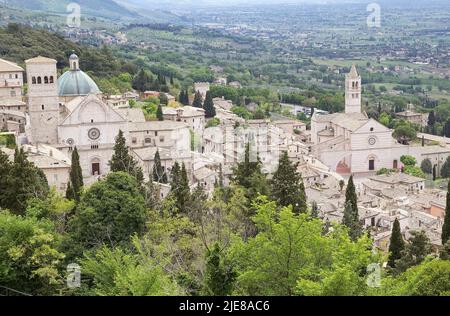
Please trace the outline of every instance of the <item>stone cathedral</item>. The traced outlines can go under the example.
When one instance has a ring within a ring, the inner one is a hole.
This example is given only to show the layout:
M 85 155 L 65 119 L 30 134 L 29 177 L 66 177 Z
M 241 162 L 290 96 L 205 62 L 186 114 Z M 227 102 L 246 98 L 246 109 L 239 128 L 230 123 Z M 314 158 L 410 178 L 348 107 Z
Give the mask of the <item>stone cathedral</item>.
M 421 161 L 428 157 L 427 148 L 418 146 L 407 146 L 399 144 L 392 136 L 393 131 L 373 119 L 368 118 L 367 114 L 362 111 L 362 91 L 361 78 L 354 64 L 345 79 L 345 112 L 325 115 L 318 113 L 314 114 L 311 121 L 311 140 L 313 144 L 311 150 L 314 155 L 332 170 L 344 175 L 355 174 L 370 174 L 382 168 L 395 169 L 401 168 L 400 157 L 404 155 L 411 155 L 415 157 L 420 165 Z
M 116 136 L 121 129 L 127 138 L 128 132 L 127 119 L 117 111 L 103 101 L 100 90 L 92 79 L 87 74 L 80 70 L 78 56 L 73 53 L 70 57 L 70 69 L 57 79 L 57 71 L 56 60 L 40 56 L 26 61 L 26 67 L 28 83 L 28 101 L 30 121 L 27 127 L 27 139 L 32 144 L 43 143 L 48 144 L 60 150 L 69 156 L 76 146 L 80 155 L 80 161 L 84 177 L 89 178 L 109 173 L 108 162 L 112 155 Z

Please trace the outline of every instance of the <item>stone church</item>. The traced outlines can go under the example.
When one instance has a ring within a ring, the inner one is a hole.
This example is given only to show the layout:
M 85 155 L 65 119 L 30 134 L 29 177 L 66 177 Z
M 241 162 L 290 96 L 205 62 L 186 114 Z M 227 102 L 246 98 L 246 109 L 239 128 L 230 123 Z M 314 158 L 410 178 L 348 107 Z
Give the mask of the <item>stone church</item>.
M 400 156 L 405 155 L 413 155 L 417 160 L 419 165 L 427 157 L 435 164 L 439 166 L 443 158 L 449 155 L 449 149 L 438 146 L 406 146 L 398 143 L 392 136 L 393 131 L 373 119 L 368 118 L 367 114 L 362 111 L 362 92 L 361 77 L 353 64 L 350 72 L 345 79 L 345 112 L 324 115 L 319 113 L 314 114 L 311 121 L 311 140 L 313 144 L 311 148 L 312 154 L 320 160 L 332 170 L 344 175 L 355 174 L 371 174 L 382 168 L 395 169 L 401 168 Z
M 57 148 L 69 157 L 76 145 L 80 155 L 80 162 L 83 172 L 83 176 L 88 179 L 95 180 L 98 176 L 109 173 L 108 162 L 112 156 L 115 139 L 121 129 L 128 138 L 128 122 L 127 118 L 102 100 L 101 92 L 93 80 L 79 68 L 79 57 L 73 53 L 70 57 L 70 69 L 58 79 L 57 74 L 56 60 L 40 56 L 25 61 L 28 83 L 28 105 L 30 121 L 27 127 L 27 140 L 32 144 L 45 143 Z

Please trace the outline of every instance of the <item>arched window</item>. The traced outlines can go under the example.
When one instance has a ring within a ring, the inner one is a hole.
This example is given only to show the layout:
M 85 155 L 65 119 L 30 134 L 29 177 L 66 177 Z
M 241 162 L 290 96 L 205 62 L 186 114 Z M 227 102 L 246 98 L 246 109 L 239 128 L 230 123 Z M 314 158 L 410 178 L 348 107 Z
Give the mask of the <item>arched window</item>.
M 32 79 L 32 84 L 36 84 L 36 77 L 33 76 Z
M 47 84 L 49 83 L 48 77 L 46 75 L 44 78 L 44 83 Z
M 353 80 L 352 84 L 352 88 L 355 88 L 355 82 Z
M 42 80 L 41 77 L 38 77 L 37 79 L 37 83 L 40 84 L 42 84 Z
M 45 108 L 45 107 L 42 103 L 41 107 L 43 111 Z
M 54 82 L 54 77 L 52 76 L 51 75 L 49 80 L 50 84 L 53 84 Z

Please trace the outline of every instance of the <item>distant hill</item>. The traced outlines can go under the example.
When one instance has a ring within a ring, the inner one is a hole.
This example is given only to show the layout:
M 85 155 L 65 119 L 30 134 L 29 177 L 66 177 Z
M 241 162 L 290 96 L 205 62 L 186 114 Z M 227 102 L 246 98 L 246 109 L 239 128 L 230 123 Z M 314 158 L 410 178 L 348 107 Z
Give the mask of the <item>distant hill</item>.
M 112 0 L 76 0 L 78 1 L 70 0 L 4 0 L 3 3 L 8 6 L 13 7 L 22 8 L 34 11 L 41 11 L 53 13 L 67 14 L 67 5 L 73 2 L 80 4 L 82 14 L 105 17 L 112 19 L 117 19 L 123 17 L 138 17 L 137 13 L 130 10 Z
M 44 30 L 32 28 L 16 24 L 11 24 L 5 28 L 0 28 L 0 58 L 12 61 L 24 66 L 24 60 L 40 55 L 58 60 L 57 66 L 60 70 L 68 66 L 68 57 L 73 50 L 81 57 L 81 66 L 83 70 L 92 72 L 99 77 L 104 77 L 113 76 L 125 72 L 133 73 L 135 71 L 135 66 L 128 62 L 113 56 L 111 52 L 105 47 L 99 48 L 90 47 L 77 44 L 63 38 L 55 34 Z

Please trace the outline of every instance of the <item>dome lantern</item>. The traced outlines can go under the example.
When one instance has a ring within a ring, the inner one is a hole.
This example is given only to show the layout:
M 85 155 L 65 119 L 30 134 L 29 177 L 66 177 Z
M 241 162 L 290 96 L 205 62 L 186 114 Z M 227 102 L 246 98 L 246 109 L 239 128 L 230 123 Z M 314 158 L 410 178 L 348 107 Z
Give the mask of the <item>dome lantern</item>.
M 69 58 L 70 69 L 73 71 L 79 70 L 79 57 L 74 53 L 73 52 Z
M 77 55 L 73 52 L 69 58 L 70 70 L 65 72 L 58 80 L 58 93 L 60 97 L 66 97 L 71 98 L 79 96 L 85 96 L 89 94 L 99 94 L 101 93 L 98 87 L 94 81 L 85 73 L 80 69 L 79 64 L 79 59 Z

